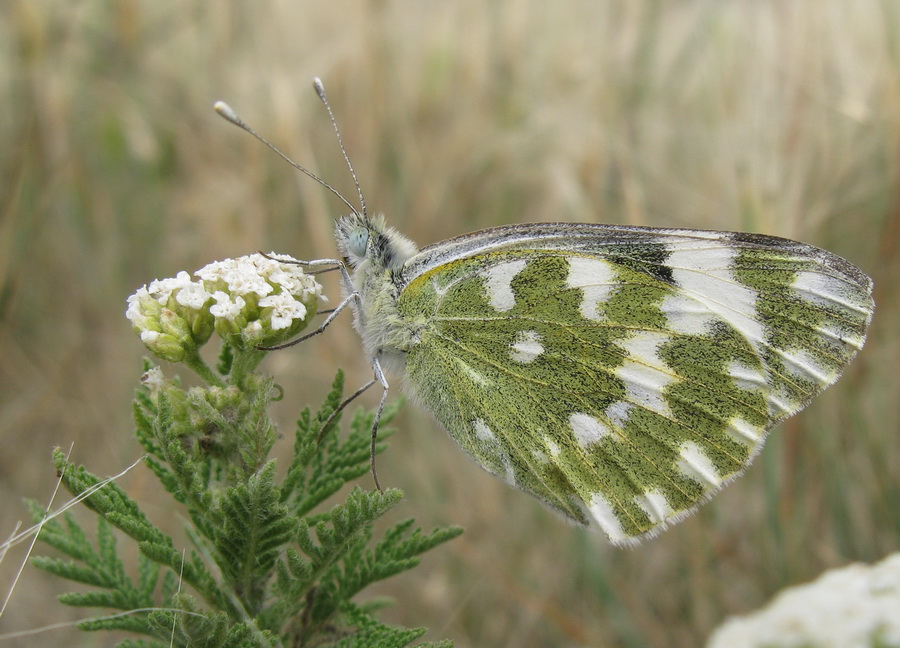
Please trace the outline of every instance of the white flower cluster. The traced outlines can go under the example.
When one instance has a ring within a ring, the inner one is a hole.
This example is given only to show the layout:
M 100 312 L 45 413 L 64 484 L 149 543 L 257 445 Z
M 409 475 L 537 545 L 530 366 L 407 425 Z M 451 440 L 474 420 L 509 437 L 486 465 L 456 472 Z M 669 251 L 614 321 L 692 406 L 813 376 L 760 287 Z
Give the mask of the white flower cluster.
M 325 299 L 322 295 L 322 286 L 288 256 L 271 254 L 267 257 L 259 253 L 237 258 L 213 262 L 197 271 L 196 275 L 201 278 L 216 304 L 209 309 L 215 317 L 234 322 L 247 315 L 248 304 L 252 304 L 262 309 L 263 314 L 269 316 L 271 330 L 276 331 L 290 328 L 296 320 L 305 320 L 308 312 L 307 304 L 314 304 L 318 298 Z
M 175 278 L 155 280 L 129 297 L 126 315 L 146 346 L 158 356 L 177 362 L 187 353 L 206 342 L 213 329 L 236 347 L 245 349 L 277 344 L 291 337 L 304 327 L 315 312 L 317 300 L 322 298 L 322 286 L 289 256 L 253 254 L 248 256 L 214 262 L 196 271 L 196 281 L 186 272 L 179 272 Z
M 744 617 L 730 619 L 713 634 L 706 648 L 900 648 L 900 554 L 895 554 L 875 565 L 856 564 L 827 572 L 812 583 L 785 589 L 766 608 Z

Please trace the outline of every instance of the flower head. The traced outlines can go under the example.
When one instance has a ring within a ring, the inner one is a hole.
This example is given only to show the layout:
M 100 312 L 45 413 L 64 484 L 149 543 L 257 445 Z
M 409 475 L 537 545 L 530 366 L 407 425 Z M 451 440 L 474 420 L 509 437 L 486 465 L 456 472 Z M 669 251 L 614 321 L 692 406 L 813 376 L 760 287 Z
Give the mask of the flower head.
M 289 256 L 253 254 L 247 256 L 214 262 L 196 271 L 196 281 L 186 272 L 180 272 L 173 278 L 155 280 L 129 297 L 126 315 L 146 346 L 158 357 L 177 362 L 182 360 L 207 341 L 213 329 L 237 349 L 251 349 L 278 344 L 292 337 L 305 327 L 315 312 L 318 299 L 323 299 L 321 285 Z
M 202 279 L 205 288 L 216 302 L 209 311 L 215 316 L 215 326 L 220 335 L 238 348 L 251 348 L 278 344 L 292 337 L 304 328 L 315 312 L 318 299 L 322 298 L 322 287 L 313 277 L 305 273 L 296 260 L 284 255 L 251 255 L 212 263 L 198 270 L 196 275 Z
M 844 648 L 852 646 L 899 646 L 900 640 L 900 554 L 895 554 L 872 566 L 856 564 L 827 572 L 814 582 L 789 588 L 779 593 L 767 607 L 750 615 L 729 620 L 713 634 L 706 648 L 750 648 L 789 647 Z
M 213 318 L 207 308 L 213 299 L 200 282 L 191 281 L 189 273 L 182 271 L 174 278 L 156 280 L 142 287 L 127 299 L 126 317 L 132 322 L 133 328 L 150 351 L 158 357 L 175 362 L 183 360 L 186 354 L 193 352 L 208 340 L 213 330 Z

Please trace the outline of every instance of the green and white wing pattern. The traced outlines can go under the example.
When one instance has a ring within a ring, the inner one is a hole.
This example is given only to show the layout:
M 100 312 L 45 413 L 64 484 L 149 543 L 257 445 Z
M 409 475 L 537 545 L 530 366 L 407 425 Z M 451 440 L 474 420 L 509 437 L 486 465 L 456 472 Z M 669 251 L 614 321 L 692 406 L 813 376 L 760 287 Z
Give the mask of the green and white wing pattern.
M 847 261 L 818 248 L 773 237 L 731 233 L 589 225 L 521 225 L 484 231 L 426 248 L 410 259 L 400 277 L 399 316 L 414 327 L 414 343 L 407 352 L 406 383 L 464 450 L 490 473 L 535 496 L 577 523 L 599 527 L 615 544 L 638 540 L 681 518 L 745 469 L 761 446 L 769 429 L 801 408 L 836 379 L 862 345 L 873 308 L 870 279 Z

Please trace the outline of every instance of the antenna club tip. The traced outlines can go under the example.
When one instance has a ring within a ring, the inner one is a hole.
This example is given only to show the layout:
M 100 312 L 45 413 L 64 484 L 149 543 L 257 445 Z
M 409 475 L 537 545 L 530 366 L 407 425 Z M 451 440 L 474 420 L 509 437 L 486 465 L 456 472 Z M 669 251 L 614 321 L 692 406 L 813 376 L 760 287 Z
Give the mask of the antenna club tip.
M 320 98 L 324 96 L 325 92 L 323 83 L 319 77 L 314 77 L 313 82 L 313 86 L 317 94 Z
M 214 103 L 214 109 L 220 116 L 233 123 L 238 124 L 241 120 L 229 105 L 221 100 Z

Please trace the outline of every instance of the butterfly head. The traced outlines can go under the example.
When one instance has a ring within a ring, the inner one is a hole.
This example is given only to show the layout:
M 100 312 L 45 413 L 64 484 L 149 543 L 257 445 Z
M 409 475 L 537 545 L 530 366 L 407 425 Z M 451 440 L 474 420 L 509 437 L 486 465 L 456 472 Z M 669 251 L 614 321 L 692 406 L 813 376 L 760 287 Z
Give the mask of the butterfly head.
M 399 270 L 406 261 L 418 251 L 416 245 L 400 233 L 384 224 L 384 219 L 380 216 L 372 218 L 356 213 L 337 219 L 335 226 L 335 235 L 340 253 L 353 270 L 358 270 L 365 264 L 374 270 Z

